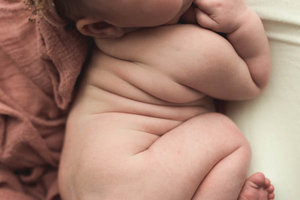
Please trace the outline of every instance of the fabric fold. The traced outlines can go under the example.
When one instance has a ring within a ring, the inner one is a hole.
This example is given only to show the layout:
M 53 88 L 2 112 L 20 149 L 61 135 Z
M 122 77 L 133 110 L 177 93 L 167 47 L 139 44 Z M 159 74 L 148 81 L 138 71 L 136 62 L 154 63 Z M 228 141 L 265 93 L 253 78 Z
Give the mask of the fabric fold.
M 74 87 L 88 53 L 88 40 L 82 36 L 63 19 L 56 14 L 52 3 L 49 9 L 42 9 L 35 17 L 35 23 L 31 22 L 33 10 L 24 4 L 23 0 L 0 0 L 0 199 L 34 200 L 38 199 L 47 200 L 59 200 L 57 181 L 57 169 L 63 142 L 66 116 L 72 100 Z

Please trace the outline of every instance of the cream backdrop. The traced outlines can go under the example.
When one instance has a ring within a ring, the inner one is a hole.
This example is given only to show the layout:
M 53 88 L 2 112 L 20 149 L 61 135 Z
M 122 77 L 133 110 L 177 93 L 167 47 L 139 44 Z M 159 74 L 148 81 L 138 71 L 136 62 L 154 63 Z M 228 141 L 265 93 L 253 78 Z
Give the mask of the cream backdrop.
M 250 172 L 262 171 L 269 177 L 275 186 L 275 194 L 277 200 L 300 200 L 300 0 L 246 0 L 249 5 L 259 14 L 262 19 L 270 42 L 272 58 L 272 72 L 269 84 L 263 94 L 258 98 L 250 101 L 242 102 L 231 102 L 228 106 L 228 114 L 237 124 L 246 136 L 250 142 L 253 150 L 252 162 Z

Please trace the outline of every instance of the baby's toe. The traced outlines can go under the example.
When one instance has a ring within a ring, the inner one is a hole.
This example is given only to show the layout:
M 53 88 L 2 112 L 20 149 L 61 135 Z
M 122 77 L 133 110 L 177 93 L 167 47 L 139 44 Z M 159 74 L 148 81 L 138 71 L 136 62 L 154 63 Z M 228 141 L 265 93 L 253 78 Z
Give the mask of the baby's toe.
M 269 179 L 267 178 L 265 178 L 265 187 L 268 188 L 270 187 L 271 183 Z
M 271 186 L 267 187 L 267 191 L 270 193 L 273 193 L 274 191 L 274 186 L 273 185 L 269 185 Z
M 270 193 L 268 196 L 268 198 L 269 200 L 273 200 L 275 198 L 275 194 L 274 193 Z

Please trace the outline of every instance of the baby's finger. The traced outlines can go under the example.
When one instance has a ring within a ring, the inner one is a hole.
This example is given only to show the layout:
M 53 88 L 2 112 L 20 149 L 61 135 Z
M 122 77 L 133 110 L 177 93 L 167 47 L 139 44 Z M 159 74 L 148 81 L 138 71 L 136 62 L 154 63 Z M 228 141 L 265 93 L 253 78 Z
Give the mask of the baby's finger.
M 193 4 L 201 10 L 205 11 L 205 13 L 210 14 L 214 11 L 215 7 L 214 8 L 212 0 L 194 0 Z
M 199 9 L 197 8 L 195 8 L 195 12 L 196 18 L 197 23 L 203 27 L 206 28 L 216 31 L 217 31 L 216 28 L 217 30 L 218 23 L 215 21 L 205 13 Z

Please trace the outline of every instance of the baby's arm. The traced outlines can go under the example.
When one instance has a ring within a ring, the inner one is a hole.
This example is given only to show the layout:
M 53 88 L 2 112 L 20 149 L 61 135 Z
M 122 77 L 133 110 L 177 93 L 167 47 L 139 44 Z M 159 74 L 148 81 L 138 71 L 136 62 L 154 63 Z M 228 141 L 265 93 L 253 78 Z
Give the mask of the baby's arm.
M 258 95 L 266 84 L 269 76 L 270 68 L 270 55 L 268 43 L 262 23 L 256 14 L 241 0 L 195 0 L 195 14 L 197 22 L 203 27 L 213 30 L 215 32 L 222 32 L 226 34 L 228 41 L 213 32 L 191 25 L 182 25 L 166 26 L 141 30 L 130 34 L 127 36 L 117 40 L 97 40 L 98 47 L 106 54 L 126 60 L 132 61 L 141 66 L 148 66 L 169 76 L 180 84 L 184 85 L 216 98 L 228 100 L 242 100 L 252 98 Z
M 270 71 L 271 63 L 269 47 L 262 23 L 256 13 L 251 10 L 244 2 L 244 0 L 195 0 L 194 4 L 198 7 L 195 10 L 196 21 L 202 26 L 217 32 L 225 33 L 227 38 L 234 48 L 240 57 L 244 60 L 247 65 L 252 78 L 258 89 L 262 89 L 267 83 Z
M 164 75 L 175 81 L 179 84 L 189 87 L 215 98 L 229 100 L 242 100 L 252 98 L 259 94 L 261 89 L 255 84 L 249 70 L 249 68 L 245 62 L 236 52 L 232 45 L 225 39 L 219 35 L 213 32 L 195 25 L 186 24 L 186 25 L 179 24 L 177 25 L 165 26 L 154 28 L 149 28 L 137 31 L 118 39 L 97 39 L 96 43 L 99 49 L 106 54 L 120 59 L 133 62 L 142 69 L 150 70 Z M 263 65 L 261 67 L 269 67 Z

